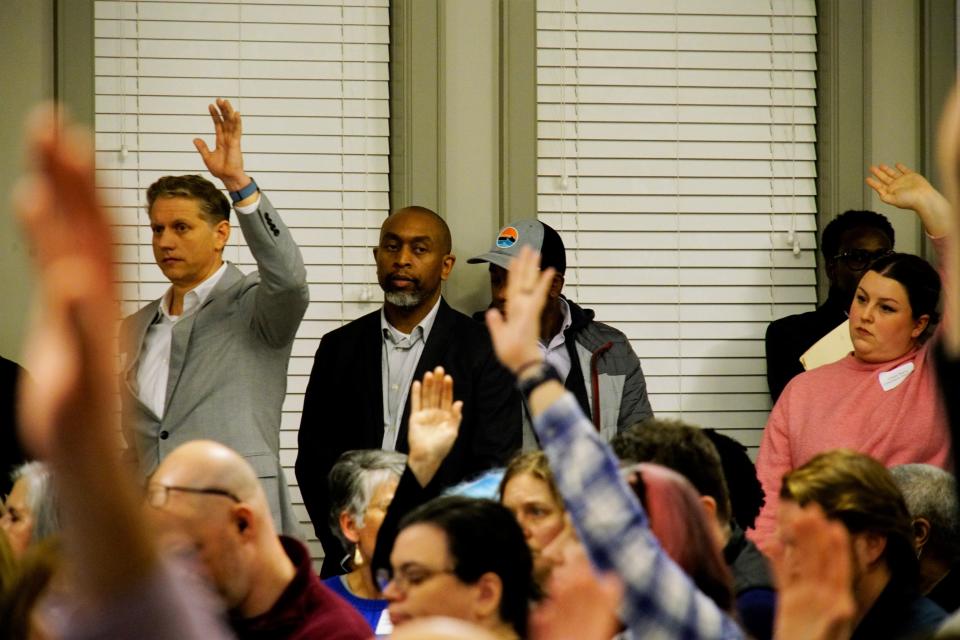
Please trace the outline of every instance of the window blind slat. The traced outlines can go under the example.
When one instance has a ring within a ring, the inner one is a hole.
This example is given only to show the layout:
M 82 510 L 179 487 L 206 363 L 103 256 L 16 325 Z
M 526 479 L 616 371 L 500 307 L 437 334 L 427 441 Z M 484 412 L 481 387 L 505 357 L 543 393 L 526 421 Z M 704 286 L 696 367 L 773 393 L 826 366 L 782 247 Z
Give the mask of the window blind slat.
M 757 446 L 769 406 L 765 377 L 764 332 L 771 319 L 812 309 L 816 299 L 816 5 L 814 0 L 684 0 L 668 1 L 593 0 L 588 4 L 562 0 L 537 0 L 538 216 L 561 232 L 568 250 L 565 292 L 626 333 L 643 363 L 654 412 L 725 429 L 750 447 Z

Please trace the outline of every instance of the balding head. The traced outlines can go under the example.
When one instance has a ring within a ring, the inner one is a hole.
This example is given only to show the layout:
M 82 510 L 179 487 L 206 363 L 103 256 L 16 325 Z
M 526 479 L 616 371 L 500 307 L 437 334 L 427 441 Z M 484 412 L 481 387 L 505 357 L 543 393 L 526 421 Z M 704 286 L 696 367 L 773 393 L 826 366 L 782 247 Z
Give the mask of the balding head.
M 448 225 L 444 219 L 434 211 L 428 208 L 416 205 L 412 205 L 397 210 L 390 214 L 381 227 L 381 234 L 391 224 L 395 223 L 404 218 L 411 217 L 419 217 L 428 222 L 434 229 L 432 236 L 442 254 L 449 254 L 452 250 L 452 236 Z
M 195 440 L 180 446 L 167 456 L 154 473 L 151 481 L 166 486 L 197 488 L 216 488 L 229 492 L 244 502 L 256 506 L 266 506 L 266 499 L 262 488 L 252 467 L 238 454 L 231 449 L 217 442 L 206 440 Z
M 149 481 L 149 513 L 155 528 L 166 547 L 195 551 L 213 585 L 231 610 L 244 611 L 257 593 L 257 586 L 280 546 L 264 493 L 254 471 L 244 459 L 229 448 L 213 441 L 192 441 L 177 448 L 162 462 Z

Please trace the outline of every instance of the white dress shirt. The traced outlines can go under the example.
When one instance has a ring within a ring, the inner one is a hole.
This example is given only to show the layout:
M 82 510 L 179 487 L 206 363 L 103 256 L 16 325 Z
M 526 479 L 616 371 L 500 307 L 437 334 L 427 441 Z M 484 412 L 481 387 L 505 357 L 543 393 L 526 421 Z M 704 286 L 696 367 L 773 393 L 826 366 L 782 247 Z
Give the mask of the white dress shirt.
M 381 309 L 382 355 L 383 420 L 384 432 L 382 448 L 386 450 L 395 450 L 401 421 L 415 372 L 424 347 L 436 318 L 440 303 L 439 298 L 436 304 L 410 334 L 404 334 L 391 325 L 386 319 L 385 312 Z
M 559 301 L 563 314 L 563 321 L 557 334 L 553 336 L 547 344 L 538 339 L 538 346 L 545 361 L 554 366 L 560 375 L 561 380 L 565 381 L 571 369 L 572 365 L 570 354 L 567 348 L 564 333 L 572 324 L 571 312 L 568 303 L 561 297 Z

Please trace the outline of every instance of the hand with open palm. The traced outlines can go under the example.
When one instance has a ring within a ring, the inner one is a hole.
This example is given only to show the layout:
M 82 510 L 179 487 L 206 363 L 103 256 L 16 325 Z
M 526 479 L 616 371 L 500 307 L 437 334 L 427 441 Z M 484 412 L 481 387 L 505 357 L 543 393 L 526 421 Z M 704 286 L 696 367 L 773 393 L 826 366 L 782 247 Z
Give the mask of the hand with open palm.
M 438 366 L 434 371 L 425 374 L 422 382 L 415 381 L 410 392 L 411 411 L 408 424 L 408 441 L 409 449 L 408 464 L 422 487 L 429 484 L 456 441 L 462 419 L 462 401 L 453 401 L 453 378 L 449 375 L 445 375 L 443 368 Z

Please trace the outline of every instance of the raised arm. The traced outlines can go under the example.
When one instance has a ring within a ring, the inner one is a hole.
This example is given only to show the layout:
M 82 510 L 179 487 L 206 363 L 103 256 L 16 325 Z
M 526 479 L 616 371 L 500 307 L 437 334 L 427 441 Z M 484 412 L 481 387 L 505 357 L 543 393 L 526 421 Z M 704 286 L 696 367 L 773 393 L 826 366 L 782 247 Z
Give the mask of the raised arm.
M 215 148 L 211 151 L 203 139 L 196 137 L 193 141 L 209 172 L 220 180 L 228 191 L 237 192 L 250 184 L 251 178 L 244 172 L 242 149 L 241 151 L 242 121 L 239 112 L 234 109 L 228 100 L 220 98 L 208 107 L 215 129 Z M 235 204 L 242 207 L 254 203 L 259 195 L 257 191 Z
M 955 85 L 944 109 L 938 137 L 938 149 L 940 172 L 943 177 L 946 196 L 952 207 L 949 218 L 948 235 L 955 238 L 960 229 L 960 85 Z M 945 285 L 944 343 L 949 354 L 955 359 L 960 358 L 960 292 L 956 291 L 960 283 L 960 252 L 954 248 L 948 252 L 945 271 L 946 279 Z
M 22 441 L 35 456 L 46 459 L 53 471 L 53 480 L 60 497 L 65 546 L 74 581 L 72 593 L 83 595 L 77 604 L 90 609 L 84 623 L 70 624 L 68 636 L 127 638 L 225 638 L 213 612 L 206 609 L 188 585 L 180 586 L 163 566 L 142 514 L 142 502 L 129 468 L 120 463 L 113 397 L 117 351 L 112 328 L 118 316 L 113 265 L 113 238 L 108 215 L 98 202 L 94 174 L 94 158 L 89 135 L 75 127 L 59 128 L 52 108 L 36 113 L 29 131 L 28 144 L 34 163 L 34 176 L 18 190 L 17 208 L 38 269 L 38 303 L 25 348 L 25 364 L 32 374 L 19 388 L 19 426 Z
M 462 401 L 453 401 L 453 379 L 437 366 L 434 371 L 426 373 L 422 382 L 414 381 L 410 394 L 411 411 L 408 422 L 408 455 L 407 464 L 390 506 L 379 529 L 372 565 L 374 574 L 381 569 L 390 569 L 389 557 L 399 530 L 399 524 L 405 514 L 441 493 L 439 485 L 432 482 L 442 463 L 453 447 L 458 435 L 462 417 Z
M 487 321 L 498 357 L 525 384 L 537 384 L 528 397 L 528 405 L 534 417 L 534 425 L 549 461 L 568 511 L 595 567 L 602 571 L 615 571 L 625 584 L 624 616 L 635 637 L 741 638 L 742 633 L 735 623 L 714 604 L 665 553 L 649 529 L 647 516 L 631 490 L 620 476 L 616 458 L 581 411 L 576 400 L 556 378 L 534 383 L 546 373 L 537 343 L 540 313 L 553 275 L 552 268 L 540 273 L 537 253 L 525 247 L 509 268 L 506 319 L 495 309 L 487 312 Z
M 309 293 L 302 256 L 289 231 L 270 202 L 245 171 L 241 143 L 243 129 L 241 116 L 226 99 L 218 99 L 208 106 L 215 130 L 215 147 L 212 151 L 201 138 L 194 139 L 194 144 L 210 173 L 220 180 L 229 192 L 238 192 L 244 198 L 234 203 L 245 239 L 257 263 L 261 286 L 257 287 L 254 314 L 254 326 L 260 336 L 266 343 L 276 347 L 286 346 L 293 340 L 309 301 Z
M 947 234 L 953 209 L 947 199 L 939 192 L 920 174 L 913 171 L 901 163 L 897 163 L 894 169 L 884 164 L 870 167 L 871 175 L 864 180 L 878 195 L 882 201 L 898 208 L 912 210 L 917 213 L 927 234 L 934 238 L 938 238 Z

